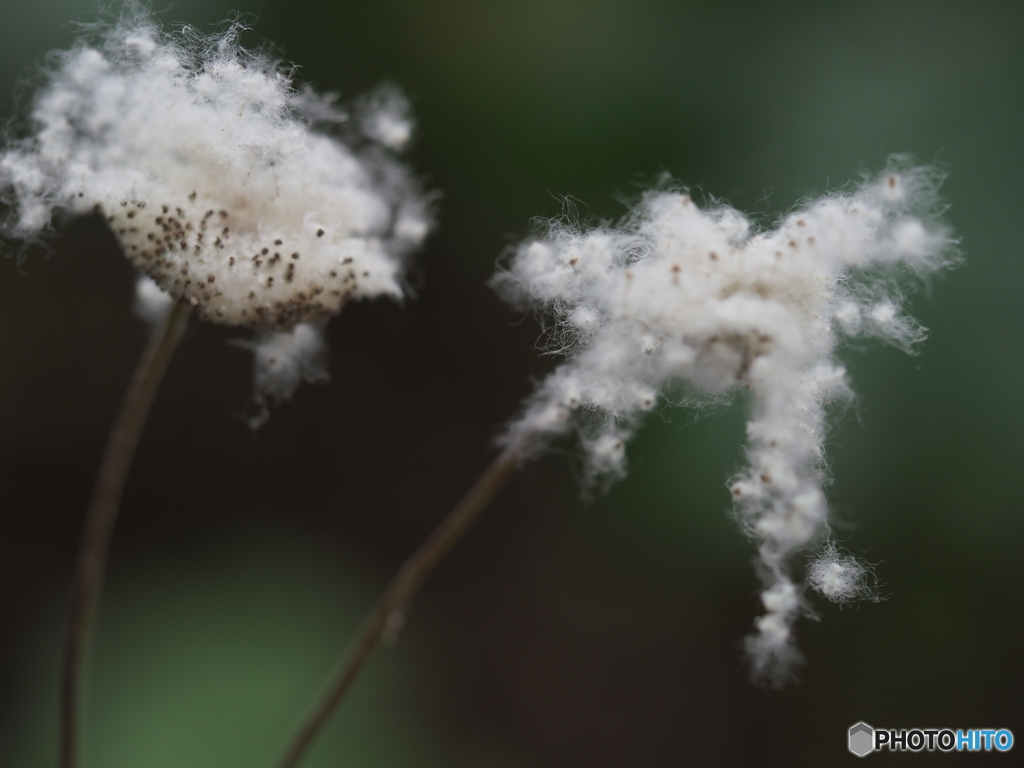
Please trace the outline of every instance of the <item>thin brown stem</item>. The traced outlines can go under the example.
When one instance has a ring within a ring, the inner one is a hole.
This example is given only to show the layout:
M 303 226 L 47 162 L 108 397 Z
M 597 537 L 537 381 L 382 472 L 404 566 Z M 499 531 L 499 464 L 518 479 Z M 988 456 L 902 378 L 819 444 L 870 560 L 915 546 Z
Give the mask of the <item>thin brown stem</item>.
M 401 567 L 365 620 L 356 638 L 348 648 L 324 692 L 307 714 L 277 764 L 277 768 L 295 768 L 303 758 L 314 739 L 342 700 L 384 636 L 392 637 L 400 630 L 408 605 L 426 578 L 463 535 L 514 472 L 526 449 L 532 441 L 532 437 L 524 436 L 507 447 L 491 464 L 461 500 L 421 546 Z
M 110 541 L 119 510 L 126 479 L 156 391 L 186 325 L 191 307 L 185 303 L 175 303 L 151 337 L 135 370 L 107 443 L 83 527 L 70 609 L 70 623 L 65 649 L 61 698 L 60 743 L 60 768 L 76 768 L 81 762 L 81 733 L 91 645 L 103 584 Z

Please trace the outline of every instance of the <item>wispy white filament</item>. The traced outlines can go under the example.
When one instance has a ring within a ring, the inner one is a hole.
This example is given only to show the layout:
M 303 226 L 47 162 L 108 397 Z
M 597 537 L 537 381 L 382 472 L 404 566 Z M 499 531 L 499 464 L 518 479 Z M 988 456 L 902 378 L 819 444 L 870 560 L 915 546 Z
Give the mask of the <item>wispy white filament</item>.
M 757 231 L 748 218 L 725 205 L 702 210 L 682 191 L 649 192 L 621 226 L 586 229 L 556 220 L 542 235 L 520 246 L 492 283 L 512 304 L 541 312 L 551 319 L 550 345 L 567 358 L 537 388 L 505 439 L 530 431 L 549 437 L 577 432 L 587 457 L 587 479 L 599 483 L 625 474 L 625 445 L 641 415 L 682 384 L 691 398 L 713 398 L 741 386 L 752 393 L 753 412 L 747 427 L 747 467 L 729 485 L 741 521 L 757 545 L 765 582 L 764 611 L 748 644 L 756 674 L 778 680 L 798 655 L 791 641 L 793 622 L 804 608 L 800 590 L 788 571 L 791 553 L 811 543 L 827 524 L 827 506 L 824 493 L 826 406 L 849 396 L 846 371 L 833 356 L 842 334 L 877 337 L 906 349 L 924 338 L 924 330 L 902 311 L 898 274 L 923 275 L 951 262 L 954 246 L 946 230 L 935 221 L 937 176 L 926 169 L 905 169 L 896 161 L 888 171 L 854 191 L 829 195 L 787 215 L 772 231 Z M 808 581 L 830 598 L 844 600 L 859 593 L 858 573 L 848 559 L 827 556 Z

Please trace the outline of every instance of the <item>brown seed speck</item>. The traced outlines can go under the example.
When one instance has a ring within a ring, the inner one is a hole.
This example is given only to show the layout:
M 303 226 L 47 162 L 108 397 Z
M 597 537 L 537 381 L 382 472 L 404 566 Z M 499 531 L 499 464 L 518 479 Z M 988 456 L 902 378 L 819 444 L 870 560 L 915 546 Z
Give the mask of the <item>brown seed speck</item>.
M 317 230 L 317 237 L 322 237 L 325 233 L 325 232 L 322 228 Z
M 275 239 L 274 242 L 275 245 L 280 245 L 284 242 L 280 239 Z
M 294 260 L 298 260 L 300 258 L 300 254 L 297 252 L 291 254 L 291 258 Z

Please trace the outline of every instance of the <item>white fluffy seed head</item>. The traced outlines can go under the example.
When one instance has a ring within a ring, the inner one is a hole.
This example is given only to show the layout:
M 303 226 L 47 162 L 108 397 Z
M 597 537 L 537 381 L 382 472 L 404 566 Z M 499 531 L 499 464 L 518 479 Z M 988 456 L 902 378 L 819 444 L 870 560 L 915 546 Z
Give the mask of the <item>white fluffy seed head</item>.
M 842 336 L 874 336 L 908 350 L 924 338 L 924 330 L 904 312 L 898 274 L 920 276 L 956 261 L 955 243 L 936 217 L 938 174 L 928 169 L 912 169 L 897 157 L 886 172 L 857 189 L 812 200 L 780 220 L 774 229 L 761 231 L 743 215 L 725 205 L 701 210 L 685 192 L 649 192 L 620 226 L 587 229 L 562 221 L 553 221 L 542 234 L 519 247 L 492 285 L 515 306 L 548 315 L 553 347 L 567 359 L 540 384 L 504 438 L 509 441 L 526 432 L 549 438 L 578 433 L 588 462 L 585 478 L 596 483 L 625 474 L 625 443 L 653 399 L 687 386 L 690 400 L 712 400 L 742 387 L 753 393 L 753 412 L 748 427 L 747 466 L 729 484 L 739 519 L 757 544 L 766 582 L 765 611 L 750 647 L 756 671 L 769 677 L 787 675 L 786 664 L 796 658 L 790 639 L 798 603 L 778 595 L 794 586 L 786 575 L 790 554 L 814 541 L 827 523 L 828 510 L 824 494 L 826 407 L 850 397 L 845 368 L 833 356 Z M 853 565 L 840 557 L 813 571 L 814 585 L 834 597 L 850 594 Z M 556 409 L 564 418 L 550 419 Z
M 403 256 L 423 241 L 430 227 L 428 208 L 413 179 L 391 153 L 407 144 L 412 128 L 405 99 L 393 88 L 366 102 L 355 119 L 307 89 L 298 92 L 276 62 L 238 47 L 239 24 L 209 38 L 187 27 L 175 35 L 165 33 L 138 8 L 97 35 L 56 56 L 49 77 L 32 102 L 30 134 L 0 153 L 0 196 L 12 205 L 3 229 L 8 236 L 31 240 L 46 231 L 57 209 L 79 214 L 96 211 L 106 219 L 129 259 L 171 297 L 192 303 L 203 318 L 230 324 L 284 330 L 303 322 L 326 320 L 350 299 L 402 295 Z M 345 130 L 359 150 L 316 128 L 315 124 Z

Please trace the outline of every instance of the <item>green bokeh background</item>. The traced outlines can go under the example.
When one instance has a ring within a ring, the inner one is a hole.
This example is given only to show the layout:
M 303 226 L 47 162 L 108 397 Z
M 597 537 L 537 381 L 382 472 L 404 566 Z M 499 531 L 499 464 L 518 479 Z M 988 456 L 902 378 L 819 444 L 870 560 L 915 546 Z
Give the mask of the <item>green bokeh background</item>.
M 386 80 L 400 85 L 413 100 L 419 131 L 409 161 L 440 197 L 438 229 L 417 262 L 415 300 L 348 307 L 331 325 L 332 383 L 304 389 L 254 437 L 241 419 L 250 389 L 248 363 L 228 330 L 194 324 L 159 394 L 126 496 L 100 628 L 89 751 L 94 768 L 267 766 L 378 590 L 489 461 L 493 435 L 552 362 L 535 353 L 536 324 L 506 309 L 484 284 L 502 250 L 529 232 L 532 217 L 557 215 L 570 194 L 585 217 L 612 219 L 661 172 L 768 221 L 801 199 L 881 168 L 892 151 L 946 168 L 947 219 L 962 241 L 966 264 L 914 294 L 912 310 L 932 332 L 918 357 L 874 346 L 843 350 L 859 400 L 838 420 L 829 443 L 837 531 L 848 548 L 877 564 L 886 601 L 842 610 L 822 603 L 820 620 L 800 623 L 801 682 L 776 693 L 748 684 L 739 646 L 759 609 L 752 548 L 728 518 L 726 480 L 742 461 L 743 402 L 706 415 L 667 410 L 653 416 L 629 449 L 631 475 L 599 500 L 581 501 L 568 455 L 551 456 L 521 472 L 426 586 L 396 647 L 380 654 L 308 762 L 308 766 L 536 766 L 821 765 L 847 762 L 845 729 L 859 720 L 883 727 L 1008 727 L 1024 738 L 1024 496 L 1016 489 L 1024 464 L 1024 259 L 1024 7 L 1017 3 L 907 0 L 818 3 L 519 0 L 178 3 L 160 16 L 211 31 L 234 9 L 253 16 L 246 45 L 272 44 L 316 88 L 355 96 Z M 54 765 L 58 659 L 76 539 L 100 450 L 146 332 L 129 312 L 132 274 L 100 221 L 82 220 L 65 228 L 53 255 L 0 261 L 0 751 L 0 766 Z M 0 91 L 4 116 L 26 98 L 16 87 L 51 48 L 67 46 L 94 9 L 78 0 L 37 0 L 0 10 Z M 1008 755 L 873 755 L 870 760 L 922 764 L 1019 760 L 1021 745 Z

